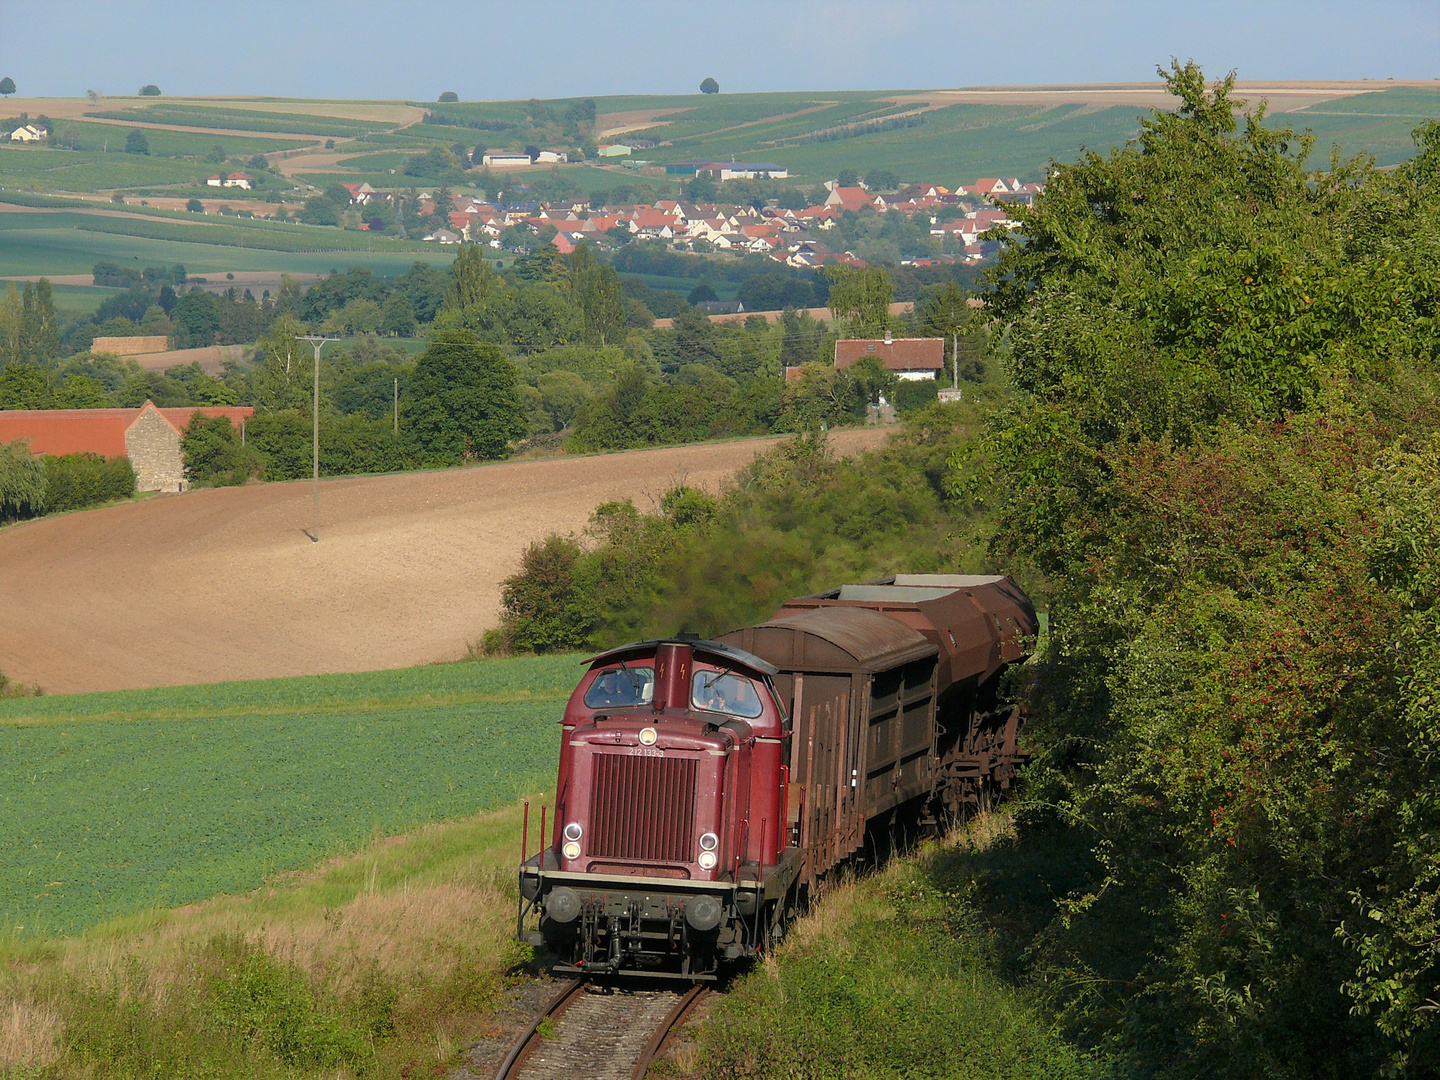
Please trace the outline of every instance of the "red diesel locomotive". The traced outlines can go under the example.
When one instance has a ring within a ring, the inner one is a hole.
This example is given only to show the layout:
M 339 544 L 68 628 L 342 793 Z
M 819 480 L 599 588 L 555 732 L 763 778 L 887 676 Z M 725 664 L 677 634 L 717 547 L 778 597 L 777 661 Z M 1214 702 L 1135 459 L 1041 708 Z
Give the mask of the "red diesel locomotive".
M 711 641 L 689 637 L 629 644 L 594 657 L 564 710 L 554 824 L 540 852 L 521 863 L 519 936 L 555 950 L 559 971 L 713 978 L 722 960 L 752 955 L 777 939 L 826 873 L 861 849 L 870 830 L 972 807 L 987 786 L 1006 787 L 1020 758 L 1017 712 L 1003 707 L 998 694 L 1000 672 L 1025 656 L 1038 628 L 1032 604 L 1009 578 L 911 575 L 790 601 L 770 620 Z

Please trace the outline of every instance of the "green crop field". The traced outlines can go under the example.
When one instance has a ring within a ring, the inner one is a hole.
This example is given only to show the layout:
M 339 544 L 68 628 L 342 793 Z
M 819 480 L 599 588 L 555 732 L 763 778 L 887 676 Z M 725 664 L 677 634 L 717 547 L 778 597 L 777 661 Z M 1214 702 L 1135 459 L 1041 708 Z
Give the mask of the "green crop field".
M 187 157 L 204 158 L 219 144 L 231 156 L 240 155 L 249 156 L 314 144 L 295 139 L 261 138 L 174 131 L 157 128 L 142 127 L 149 145 L 151 157 Z M 97 150 L 107 143 L 111 151 L 123 151 L 131 127 L 72 120 L 63 120 L 56 123 L 53 142 L 56 146 L 86 150 Z M 201 162 L 212 171 L 220 166 L 208 162 Z
M 95 117 L 138 122 L 252 132 L 277 132 L 334 137 L 356 136 L 396 126 L 385 122 L 354 120 L 299 112 L 285 113 L 230 107 L 169 103 L 93 113 Z
M 151 185 L 178 184 L 203 184 L 205 176 L 214 171 L 205 164 L 123 152 L 126 129 L 117 126 L 108 152 L 103 152 L 98 145 L 93 149 L 75 151 L 34 147 L 0 146 L 0 188 L 39 192 L 54 191 L 84 192 Z
M 74 932 L 104 920 L 156 906 L 175 906 L 257 887 L 267 876 L 306 867 L 370 839 L 503 804 L 552 785 L 560 711 L 582 668 L 574 655 L 468 662 L 394 671 L 0 701 L 0 801 L 6 826 L 0 838 L 0 927 L 8 936 Z
M 405 273 L 416 261 L 443 267 L 453 261 L 454 251 L 372 238 L 368 234 L 299 226 L 268 226 L 273 229 L 297 230 L 297 235 L 319 234 L 323 239 L 312 246 L 328 250 L 279 251 L 260 246 L 271 234 L 259 232 L 256 225 L 233 224 L 192 227 L 161 220 L 152 221 L 141 218 L 110 218 L 60 211 L 32 213 L 0 213 L 0 276 L 77 274 L 89 272 L 98 260 L 145 266 L 180 263 L 196 274 L 244 270 L 271 270 L 300 273 L 325 273 L 336 267 L 366 266 L 379 276 Z M 256 234 L 241 234 L 247 245 L 240 246 L 231 231 L 255 227 Z M 134 234 L 149 232 L 152 226 L 179 231 L 161 236 Z

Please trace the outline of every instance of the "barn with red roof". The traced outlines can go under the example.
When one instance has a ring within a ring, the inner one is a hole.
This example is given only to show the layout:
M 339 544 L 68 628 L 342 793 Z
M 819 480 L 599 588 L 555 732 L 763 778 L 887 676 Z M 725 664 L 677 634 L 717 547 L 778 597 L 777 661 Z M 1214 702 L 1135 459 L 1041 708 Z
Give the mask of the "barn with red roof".
M 181 453 L 181 437 L 196 413 L 209 417 L 223 416 L 239 429 L 254 411 L 251 407 L 203 407 L 159 408 L 149 401 L 141 408 L 30 410 L 0 410 L 0 444 L 24 440 L 34 454 L 57 456 L 88 451 L 108 458 L 125 457 L 131 461 L 140 491 L 183 491 L 187 486 Z

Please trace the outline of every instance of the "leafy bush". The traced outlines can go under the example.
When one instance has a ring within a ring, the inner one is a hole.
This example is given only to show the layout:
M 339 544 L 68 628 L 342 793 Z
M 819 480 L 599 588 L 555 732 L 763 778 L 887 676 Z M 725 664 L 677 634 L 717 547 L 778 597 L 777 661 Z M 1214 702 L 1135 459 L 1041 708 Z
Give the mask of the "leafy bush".
M 108 459 L 93 452 L 42 458 L 45 485 L 44 504 L 47 512 L 61 512 L 80 509 L 108 501 L 128 498 L 135 493 L 136 475 L 130 461 L 124 458 Z
M 923 380 L 901 380 L 896 383 L 891 399 L 898 412 L 903 413 L 912 410 L 923 408 L 937 400 L 939 385 L 935 380 L 925 379 Z
M 1035 752 L 1022 840 L 1060 829 L 1091 850 L 1090 867 L 1078 880 L 1046 880 L 1052 906 L 1021 951 L 1022 967 L 1076 1038 L 1119 1048 L 1144 1076 L 1434 1076 L 1440 1056 L 1436 1011 L 1440 792 L 1440 605 L 1440 375 L 1436 363 L 1440 286 L 1429 241 L 1440 221 L 1440 123 L 1417 128 L 1418 157 L 1392 174 L 1338 159 L 1318 174 L 1303 165 L 1310 139 L 1237 114 L 1231 77 L 1208 89 L 1198 67 L 1176 65 L 1167 75 L 1181 108 L 1145 119 L 1135 144 L 1057 168 L 993 271 L 992 313 L 1010 335 L 1009 374 L 1023 394 L 979 450 L 955 457 L 955 490 L 993 491 L 1001 504 L 995 553 L 1042 570 L 1052 591 L 1049 647 L 1029 677 Z
M 200 486 L 229 486 L 242 484 L 262 473 L 264 466 L 259 451 L 252 445 L 241 446 L 241 437 L 234 424 L 224 416 L 208 417 L 196 412 L 183 434 L 181 447 L 186 473 L 192 484 Z
M 977 571 L 990 567 L 974 531 L 985 515 L 984 508 L 945 495 L 946 459 L 978 429 L 979 409 L 974 404 L 934 406 L 915 413 L 884 449 L 837 461 L 828 454 L 823 438 L 798 439 L 756 459 L 719 498 L 681 486 L 664 495 L 657 512 L 641 513 L 629 500 L 599 506 L 581 538 L 552 537 L 531 548 L 520 571 L 504 584 L 502 624 L 488 642 L 511 649 L 599 646 L 686 630 L 715 635 L 770 615 L 782 600 L 842 581 L 857 580 L 887 572 L 950 569 Z

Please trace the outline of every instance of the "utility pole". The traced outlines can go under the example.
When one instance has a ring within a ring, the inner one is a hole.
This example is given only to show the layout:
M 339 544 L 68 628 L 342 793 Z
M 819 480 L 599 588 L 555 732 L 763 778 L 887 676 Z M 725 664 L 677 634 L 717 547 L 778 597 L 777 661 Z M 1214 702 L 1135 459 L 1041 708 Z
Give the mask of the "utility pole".
M 303 339 L 312 344 L 314 351 L 314 391 L 312 415 L 313 421 L 313 529 L 311 537 L 313 543 L 318 543 L 318 517 L 319 501 L 318 497 L 319 453 L 318 435 L 319 431 L 319 378 L 321 349 L 325 343 L 341 339 L 316 335 L 305 335 Z
M 394 396 L 393 400 L 394 410 L 394 417 L 393 428 L 394 434 L 398 436 L 398 377 L 394 379 Z

